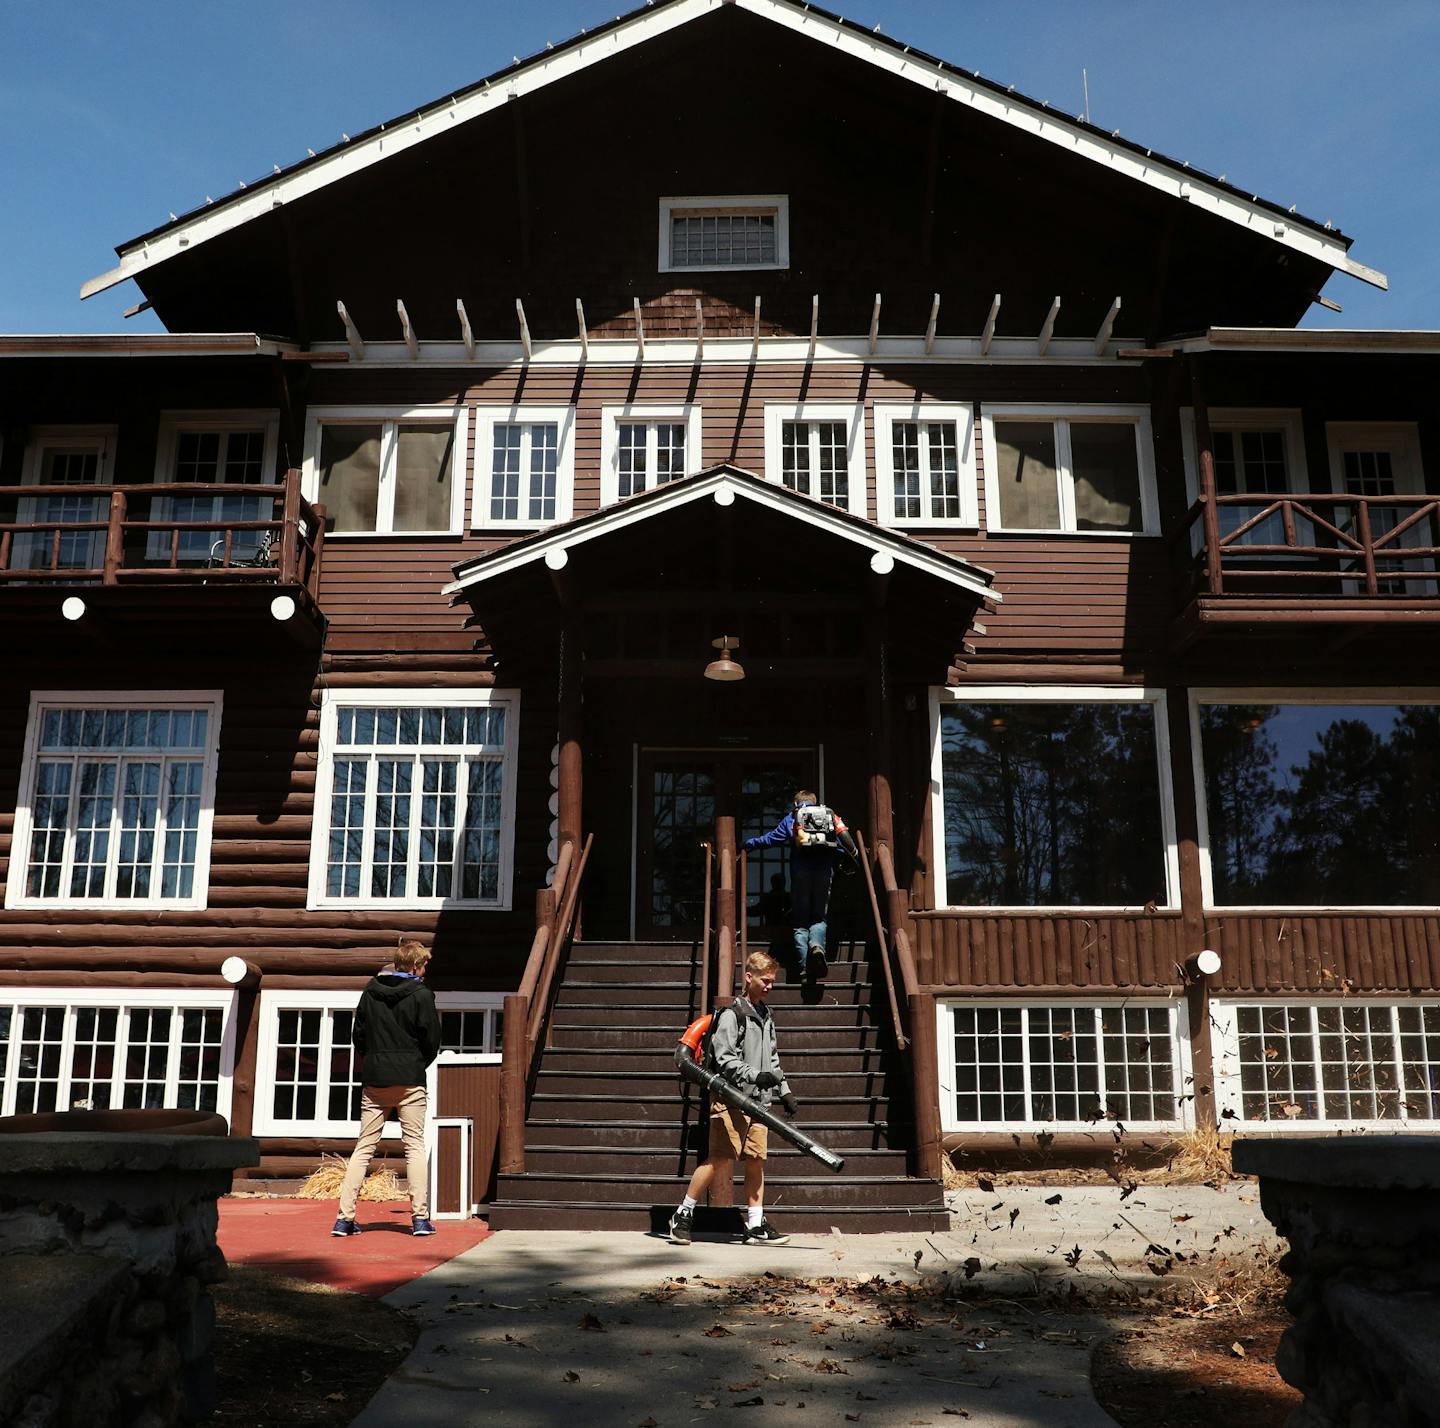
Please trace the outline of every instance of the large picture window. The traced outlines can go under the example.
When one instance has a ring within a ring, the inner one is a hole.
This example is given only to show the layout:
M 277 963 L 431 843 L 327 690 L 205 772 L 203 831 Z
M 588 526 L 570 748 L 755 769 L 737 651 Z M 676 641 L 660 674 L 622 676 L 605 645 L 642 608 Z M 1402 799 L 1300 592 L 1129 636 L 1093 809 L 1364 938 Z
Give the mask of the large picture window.
M 221 695 L 215 692 L 108 695 L 68 693 L 37 694 L 32 698 L 16 824 L 15 854 L 7 887 L 6 906 L 130 907 L 139 905 L 190 908 L 205 906 Z
M 991 1003 L 943 1003 L 940 1009 L 941 1105 L 945 1129 L 1042 1125 L 1051 1129 L 1086 1129 L 1103 1122 L 1134 1128 L 1176 1128 L 1181 1120 L 1182 1073 L 1177 1009 L 1173 1003 L 1007 1005 Z
M 83 1109 L 162 1108 L 229 1112 L 233 1054 L 232 994 L 173 991 L 150 995 L 94 989 L 69 995 L 28 989 L 0 992 L 0 1114 L 7 1115 Z
M 1158 534 L 1149 410 L 1143 407 L 1114 406 L 1055 409 L 1020 405 L 986 407 L 983 414 L 986 524 L 991 531 L 1062 532 L 1105 534 Z
M 1196 695 L 1197 750 L 1203 796 L 1203 838 L 1208 900 L 1217 906 L 1440 906 L 1440 702 L 1385 700 L 1366 702 L 1261 691 L 1239 696 L 1199 690 Z
M 1344 1002 L 1259 1003 L 1213 1002 L 1218 1103 L 1223 1121 L 1232 1125 L 1313 1130 L 1319 1126 L 1352 1127 L 1360 1123 L 1396 1127 L 1397 1122 L 1428 1127 L 1440 1124 L 1440 1003 L 1389 1003 L 1355 999 Z
M 464 407 L 429 407 L 416 409 L 324 408 L 311 413 L 306 450 L 306 491 L 309 499 L 326 507 L 326 530 L 337 535 L 378 534 L 440 534 L 460 531 L 467 421 Z
M 514 795 L 513 764 L 519 693 L 478 690 L 454 695 L 427 691 L 386 691 L 364 696 L 328 696 L 322 717 L 322 747 L 328 751 L 321 768 L 311 870 L 312 906 L 509 906 Z
M 938 787 L 936 842 L 945 852 L 937 877 L 937 902 L 954 907 L 1172 906 L 1176 880 L 1168 787 L 1162 774 L 1168 763 L 1162 696 L 1137 690 L 1087 689 L 1054 692 L 1028 687 L 978 687 L 938 691 L 933 773 Z

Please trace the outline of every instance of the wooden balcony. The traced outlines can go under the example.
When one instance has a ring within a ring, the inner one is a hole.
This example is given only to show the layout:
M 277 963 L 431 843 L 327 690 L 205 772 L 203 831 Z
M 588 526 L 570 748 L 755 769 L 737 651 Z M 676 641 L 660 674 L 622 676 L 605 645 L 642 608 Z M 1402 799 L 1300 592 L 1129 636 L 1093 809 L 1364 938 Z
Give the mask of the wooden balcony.
M 1181 648 L 1214 636 L 1283 637 L 1306 631 L 1323 634 L 1326 626 L 1345 638 L 1372 631 L 1400 637 L 1412 632 L 1440 633 L 1440 497 L 1433 495 L 1362 496 L 1324 493 L 1204 495 L 1191 507 L 1176 542 L 1179 559 L 1179 613 L 1172 627 L 1172 643 Z
M 325 524 L 324 510 L 301 497 L 299 471 L 291 468 L 279 484 L 154 483 L 126 485 L 37 484 L 0 489 L 0 614 L 32 616 L 66 604 L 65 619 L 78 622 L 89 612 L 105 617 L 245 619 L 262 612 L 304 638 L 323 626 L 318 597 Z

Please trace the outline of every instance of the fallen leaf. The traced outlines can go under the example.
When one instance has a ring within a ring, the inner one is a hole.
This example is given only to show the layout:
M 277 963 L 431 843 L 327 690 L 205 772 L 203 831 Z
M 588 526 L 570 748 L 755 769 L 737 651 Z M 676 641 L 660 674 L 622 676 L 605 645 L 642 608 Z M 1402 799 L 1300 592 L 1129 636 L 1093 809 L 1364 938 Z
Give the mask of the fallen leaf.
M 727 1391 L 734 1393 L 741 1392 L 757 1388 L 761 1385 L 758 1379 L 747 1382 L 727 1385 Z
M 966 1259 L 963 1266 L 966 1280 L 973 1278 L 975 1274 L 979 1272 L 982 1266 L 980 1260 L 973 1256 Z
M 956 1416 L 966 1418 L 970 1417 L 969 1411 L 962 1408 L 945 1407 L 942 1411 L 944 1415 Z
M 1242 1358 L 1246 1357 L 1246 1349 L 1242 1344 L 1237 1341 L 1230 1346 L 1230 1352 L 1237 1357 Z
M 830 1374 L 843 1374 L 847 1372 L 840 1364 L 830 1358 L 823 1358 L 814 1365 L 815 1371 Z
M 845 1415 L 846 1421 L 856 1422 L 860 1421 L 861 1415 L 858 1413 L 848 1413 Z
M 595 1316 L 587 1311 L 582 1317 L 578 1324 L 579 1329 L 591 1331 L 605 1331 L 605 1325 Z
M 564 1382 L 578 1382 L 580 1378 L 579 1373 L 573 1370 L 568 1370 L 563 1376 Z
M 647 1419 L 641 1421 L 637 1428 L 658 1428 L 658 1422 L 651 1416 L 647 1416 Z
M 984 1193 L 991 1194 L 995 1193 L 995 1187 L 993 1181 L 985 1177 L 977 1177 L 977 1185 Z
M 1047 1198 L 1044 1203 L 1047 1205 L 1054 1205 L 1062 1202 L 1063 1197 L 1059 1192 L 1054 1195 Z
M 1010 1212 L 1009 1222 L 1012 1229 L 1021 1212 L 1019 1207 L 1013 1207 Z
M 337 1403 L 342 1403 L 345 1399 L 345 1394 L 339 1390 L 326 1395 L 326 1401 Z
M 713 1338 L 732 1336 L 732 1331 L 719 1324 L 715 1324 L 710 1328 L 704 1331 L 705 1336 Z
M 737 1408 L 742 1407 L 755 1406 L 759 1406 L 763 1405 L 765 1401 L 763 1396 L 757 1395 L 752 1398 L 735 1401 L 731 1406 Z

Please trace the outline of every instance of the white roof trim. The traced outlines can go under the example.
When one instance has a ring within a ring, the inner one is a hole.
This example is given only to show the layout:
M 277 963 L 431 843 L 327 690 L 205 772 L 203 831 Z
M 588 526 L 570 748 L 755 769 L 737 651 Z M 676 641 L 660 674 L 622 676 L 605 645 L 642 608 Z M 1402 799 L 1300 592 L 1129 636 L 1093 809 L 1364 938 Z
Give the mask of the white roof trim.
M 220 334 L 138 334 L 132 336 L 105 334 L 47 335 L 0 335 L 0 357 L 61 357 L 68 358 L 94 356 L 118 357 L 277 355 L 298 350 L 296 344 L 266 339 L 250 333 Z
M 1380 288 L 1388 288 L 1386 275 L 1348 258 L 1345 244 L 1256 202 L 1249 202 L 1182 166 L 1133 152 L 1053 113 L 1037 109 L 1032 101 L 1006 96 L 822 16 L 793 0 L 677 0 L 671 5 L 645 10 L 592 38 L 531 60 L 472 94 L 444 101 L 313 162 L 255 185 L 147 240 L 143 239 L 121 248 L 119 265 L 83 284 L 80 297 L 88 298 L 211 239 L 450 129 L 730 4 L 837 49 L 990 117 L 1211 213 Z
M 851 521 L 833 516 L 825 506 L 806 497 L 797 497 L 758 478 L 739 479 L 722 469 L 702 478 L 685 480 L 664 493 L 624 502 L 582 525 L 563 528 L 517 547 L 476 558 L 479 567 L 443 587 L 442 593 L 450 595 L 545 558 L 552 551 L 566 552 L 593 539 L 608 535 L 656 515 L 707 498 L 725 506 L 740 498 L 816 526 L 829 534 L 874 553 L 883 552 L 899 564 L 907 565 L 972 594 L 999 603 L 1002 594 L 957 567 L 955 560 L 937 551 L 917 548 L 917 543 L 875 527 L 857 528 Z

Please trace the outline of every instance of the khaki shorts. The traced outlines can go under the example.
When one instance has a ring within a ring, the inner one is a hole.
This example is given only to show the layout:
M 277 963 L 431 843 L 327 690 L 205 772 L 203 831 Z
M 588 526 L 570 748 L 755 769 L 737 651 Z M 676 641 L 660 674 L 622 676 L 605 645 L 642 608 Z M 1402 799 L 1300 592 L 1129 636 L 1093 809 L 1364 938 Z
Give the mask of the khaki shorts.
M 766 1160 L 768 1145 L 768 1128 L 757 1120 L 747 1117 L 734 1108 L 713 1099 L 711 1105 L 708 1158 L 712 1161 L 731 1161 L 739 1159 L 762 1161 Z

